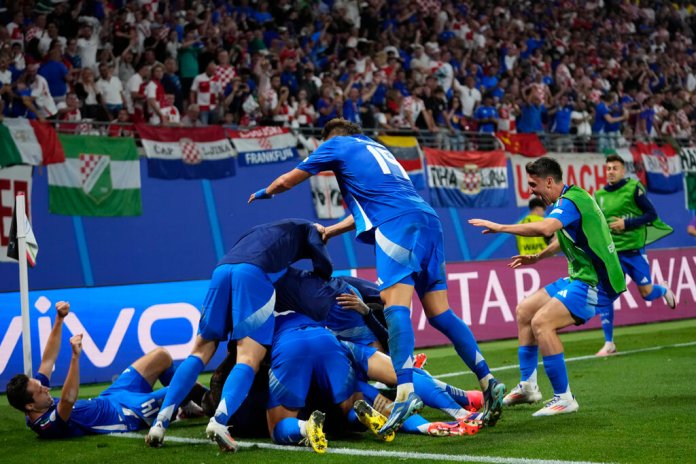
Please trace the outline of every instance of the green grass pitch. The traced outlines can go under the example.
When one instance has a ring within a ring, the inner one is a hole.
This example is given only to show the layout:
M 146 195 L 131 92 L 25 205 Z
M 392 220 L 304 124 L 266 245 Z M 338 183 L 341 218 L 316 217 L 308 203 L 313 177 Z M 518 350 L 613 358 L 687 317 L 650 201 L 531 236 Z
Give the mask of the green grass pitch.
M 696 320 L 681 321 L 616 329 L 616 344 L 623 355 L 600 359 L 595 358 L 572 360 L 568 366 L 571 387 L 580 404 L 579 413 L 549 418 L 534 418 L 530 415 L 541 406 L 519 406 L 505 410 L 497 427 L 482 430 L 477 436 L 437 438 L 400 434 L 393 443 L 386 444 L 376 441 L 367 433 L 329 440 L 329 448 L 343 453 L 318 455 L 302 450 L 284 450 L 243 447 L 235 455 L 221 455 L 216 446 L 203 441 L 206 420 L 202 419 L 173 423 L 162 449 L 147 449 L 142 437 L 130 438 L 103 436 L 57 441 L 40 441 L 25 425 L 22 415 L 10 407 L 5 396 L 0 396 L 0 463 L 120 463 L 218 463 L 222 462 L 279 463 L 429 462 L 479 462 L 521 464 L 542 460 L 559 462 L 582 461 L 609 463 L 661 463 L 696 462 Z M 502 368 L 495 374 L 511 388 L 518 380 L 517 368 L 504 368 L 517 364 L 516 340 L 482 343 L 481 350 L 493 369 Z M 602 332 L 590 331 L 563 335 L 567 359 L 590 355 L 602 346 Z M 429 349 L 427 369 L 434 375 L 467 371 L 466 366 L 460 361 L 451 347 Z M 449 383 L 469 389 L 477 388 L 473 375 L 465 374 L 446 378 Z M 94 385 L 81 388 L 81 397 L 95 396 L 105 385 Z M 540 385 L 545 398 L 551 397 L 551 388 L 540 366 Z M 447 420 L 440 411 L 426 410 L 426 417 L 436 420 Z M 193 438 L 192 443 L 176 442 L 171 437 Z M 257 439 L 256 443 L 270 443 L 270 439 Z

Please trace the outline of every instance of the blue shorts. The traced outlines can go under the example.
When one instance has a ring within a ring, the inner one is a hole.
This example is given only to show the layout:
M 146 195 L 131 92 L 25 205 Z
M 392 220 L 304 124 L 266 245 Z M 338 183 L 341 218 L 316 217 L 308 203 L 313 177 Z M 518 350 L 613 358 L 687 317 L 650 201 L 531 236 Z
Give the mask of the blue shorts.
M 424 213 L 410 213 L 382 223 L 375 231 L 375 244 L 376 266 L 380 291 L 397 283 L 402 283 L 414 286 L 416 291 L 421 298 L 428 292 L 447 289 L 447 280 L 446 276 L 442 227 L 438 217 Z
M 612 297 L 600 287 L 593 287 L 584 282 L 577 280 L 572 281 L 567 277 L 561 278 L 545 287 L 546 292 L 553 298 L 555 298 L 562 302 L 576 321 L 576 325 L 580 325 L 585 323 L 597 314 L 601 308 L 607 305 L 611 306 L 616 296 Z
M 348 353 L 351 361 L 358 381 L 366 382 L 369 380 L 368 371 L 368 360 L 378 351 L 377 348 L 371 346 L 354 343 L 347 341 L 340 341 Z
M 305 401 L 311 385 L 314 381 L 320 392 L 328 394 L 333 404 L 339 404 L 349 398 L 355 391 L 355 375 L 348 355 L 339 341 L 324 327 L 304 327 L 283 332 L 281 336 L 276 339 L 272 349 L 271 366 L 269 373 L 269 394 L 268 409 L 281 405 L 287 408 L 299 409 L 305 406 Z
M 619 252 L 618 255 L 621 266 L 624 272 L 629 275 L 634 282 L 639 286 L 650 285 L 652 282 L 649 264 L 644 248 L 636 252 L 626 253 Z
M 167 387 L 153 391 L 151 386 L 139 372 L 131 365 L 123 371 L 115 381 L 98 396 L 109 401 L 120 414 L 124 414 L 124 418 L 128 425 L 129 430 L 139 430 L 141 420 L 150 425 L 156 417 L 160 407 L 168 390 Z M 124 413 L 126 409 L 134 414 Z
M 203 305 L 198 334 L 206 340 L 226 340 L 231 333 L 231 339 L 238 340 L 248 337 L 263 345 L 270 345 L 273 339 L 274 323 L 275 290 L 270 279 L 259 267 L 249 264 L 224 264 L 215 268 Z

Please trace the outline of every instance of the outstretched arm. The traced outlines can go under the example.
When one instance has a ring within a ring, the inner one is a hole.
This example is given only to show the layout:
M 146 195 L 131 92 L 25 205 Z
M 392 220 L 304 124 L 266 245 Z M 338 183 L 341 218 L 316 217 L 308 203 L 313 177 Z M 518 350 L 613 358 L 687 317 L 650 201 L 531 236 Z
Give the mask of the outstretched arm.
M 530 265 L 548 257 L 552 256 L 556 254 L 560 251 L 560 245 L 558 241 L 554 238 L 548 246 L 538 254 L 530 255 L 518 255 L 513 257 L 511 262 L 509 263 L 509 267 L 515 269 L 524 265 Z
M 300 183 L 311 177 L 311 174 L 305 171 L 296 168 L 284 174 L 275 179 L 267 188 L 259 190 L 251 195 L 248 201 L 249 204 L 255 200 L 272 198 L 272 196 L 289 190 Z
M 82 340 L 83 334 L 78 334 L 71 337 L 70 342 L 72 350 L 72 355 L 69 370 L 61 392 L 60 400 L 57 406 L 57 412 L 63 421 L 68 421 L 75 403 L 78 397 L 80 383 L 79 380 L 79 360 L 82 350 Z
M 70 311 L 70 305 L 68 302 L 60 301 L 55 304 L 57 313 L 51 333 L 49 335 L 38 372 L 50 380 L 51 375 L 58 355 L 60 351 L 62 333 L 63 321 Z
M 500 224 L 490 221 L 479 219 L 471 219 L 467 222 L 475 226 L 484 228 L 483 234 L 503 232 L 523 236 L 532 237 L 541 236 L 548 237 L 563 227 L 563 223 L 559 220 L 554 218 L 545 218 L 543 221 L 520 224 Z
M 354 216 L 350 215 L 338 223 L 332 225 L 325 228 L 322 238 L 325 242 L 333 237 L 355 229 L 355 222 L 353 217 Z

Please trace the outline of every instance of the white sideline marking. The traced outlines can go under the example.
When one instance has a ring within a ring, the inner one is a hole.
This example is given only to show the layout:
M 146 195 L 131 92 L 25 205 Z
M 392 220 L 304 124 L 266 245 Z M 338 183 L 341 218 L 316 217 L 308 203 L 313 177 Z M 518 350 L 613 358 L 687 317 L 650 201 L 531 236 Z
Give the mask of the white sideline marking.
M 344 448 L 328 448 L 326 453 L 354 456 L 365 456 L 383 458 L 434 460 L 458 462 L 477 462 L 497 464 L 602 464 L 597 462 L 585 461 L 547 460 L 520 458 L 497 457 L 489 456 L 459 455 L 428 453 L 371 450 Z M 263 449 L 300 452 L 313 452 L 310 448 L 295 446 L 285 446 L 268 443 L 256 442 L 238 442 L 239 446 L 249 448 L 257 447 Z M 171 442 L 193 444 L 216 444 L 209 440 L 203 439 L 169 436 L 165 440 Z M 133 433 L 112 434 L 115 437 L 144 439 L 144 435 Z
M 624 351 L 620 351 L 607 357 L 598 357 L 594 355 L 588 355 L 569 358 L 565 360 L 566 363 L 585 360 L 598 359 L 605 359 L 611 357 L 622 356 L 645 352 L 656 351 L 669 348 L 677 348 L 694 346 L 696 345 L 696 341 L 680 343 L 675 344 L 649 347 L 645 348 Z M 468 370 L 466 371 L 462 371 L 442 374 L 432 376 L 439 379 L 454 377 L 473 374 L 474 373 Z M 515 369 L 519 368 L 519 364 L 514 364 L 490 369 L 491 372 L 495 372 Z M 539 362 L 537 366 L 542 366 L 544 362 Z

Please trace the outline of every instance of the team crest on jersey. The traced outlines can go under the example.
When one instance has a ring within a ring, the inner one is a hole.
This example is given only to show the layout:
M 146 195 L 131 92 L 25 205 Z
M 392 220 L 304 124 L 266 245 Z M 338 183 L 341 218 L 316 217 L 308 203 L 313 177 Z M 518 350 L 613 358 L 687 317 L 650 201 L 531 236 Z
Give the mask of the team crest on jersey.
M 81 181 L 82 189 L 86 196 L 97 204 L 101 203 L 112 193 L 113 189 L 111 174 L 110 163 L 111 158 L 107 155 L 87 154 L 83 153 L 79 155 Z
M 182 152 L 182 161 L 187 164 L 198 164 L 202 162 L 202 155 L 196 144 L 189 138 L 183 138 L 179 140 L 179 144 Z
M 459 187 L 462 193 L 471 195 L 478 194 L 481 190 L 482 179 L 480 171 L 476 164 L 467 164 L 462 167 L 462 170 L 463 177 Z

